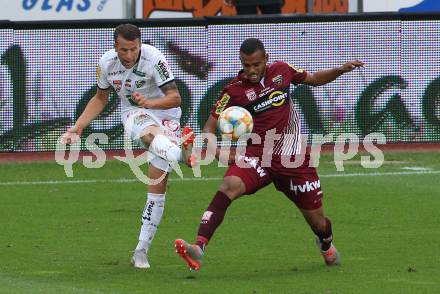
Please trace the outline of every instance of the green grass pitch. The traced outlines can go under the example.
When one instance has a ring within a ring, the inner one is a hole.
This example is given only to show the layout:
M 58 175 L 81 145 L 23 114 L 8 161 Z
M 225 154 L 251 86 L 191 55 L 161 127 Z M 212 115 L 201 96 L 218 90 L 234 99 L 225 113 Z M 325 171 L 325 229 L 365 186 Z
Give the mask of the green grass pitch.
M 178 238 L 194 241 L 200 218 L 217 189 L 225 169 L 214 166 L 203 168 L 204 179 L 189 179 L 191 171 L 185 169 L 186 181 L 179 180 L 174 173 L 168 191 L 164 217 L 150 251 L 151 269 L 146 271 L 134 269 L 128 263 L 137 241 L 141 213 L 145 200 L 145 185 L 136 181 L 128 166 L 118 161 L 109 161 L 101 169 L 86 169 L 80 164 L 74 165 L 74 178 L 66 178 L 62 167 L 54 163 L 2 164 L 0 171 L 0 293 L 321 293 L 440 293 L 439 227 L 440 223 L 440 154 L 433 152 L 420 153 L 385 153 L 385 165 L 377 169 L 362 168 L 358 160 L 346 162 L 344 172 L 337 172 L 331 155 L 322 155 L 319 172 L 325 197 L 325 208 L 333 223 L 335 244 L 342 254 L 342 265 L 335 267 L 326 267 L 314 243 L 313 236 L 296 207 L 285 197 L 270 186 L 251 196 L 241 198 L 232 204 L 223 223 L 209 244 L 204 264 L 199 272 L 190 272 L 174 251 L 173 242 Z

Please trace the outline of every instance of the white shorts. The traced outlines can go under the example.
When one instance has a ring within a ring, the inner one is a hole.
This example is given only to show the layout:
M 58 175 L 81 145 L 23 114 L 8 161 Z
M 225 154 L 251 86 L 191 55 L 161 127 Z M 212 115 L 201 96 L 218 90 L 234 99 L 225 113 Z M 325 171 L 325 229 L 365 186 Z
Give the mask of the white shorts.
M 124 126 L 125 134 L 131 139 L 133 143 L 141 147 L 148 148 L 142 141 L 140 137 L 146 128 L 153 125 L 161 127 L 164 133 L 171 141 L 176 142 L 180 147 L 180 138 L 181 134 L 180 125 L 180 121 L 181 111 L 160 110 L 144 109 L 140 108 L 124 112 L 121 115 L 122 122 Z M 171 172 L 172 168 L 167 161 L 153 153 L 149 152 L 147 161 L 154 166 L 166 172 Z

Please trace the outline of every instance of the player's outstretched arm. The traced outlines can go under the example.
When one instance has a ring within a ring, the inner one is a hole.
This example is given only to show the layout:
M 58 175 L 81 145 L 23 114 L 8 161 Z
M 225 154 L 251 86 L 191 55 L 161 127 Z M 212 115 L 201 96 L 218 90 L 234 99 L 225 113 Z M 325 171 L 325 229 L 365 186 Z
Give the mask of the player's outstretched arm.
M 181 106 L 181 97 L 176 84 L 174 81 L 172 81 L 160 87 L 165 96 L 159 97 L 160 98 L 149 99 L 136 91 L 133 95 L 133 99 L 140 107 L 150 109 L 167 109 Z
M 364 66 L 363 62 L 358 60 L 354 60 L 346 63 L 341 66 L 316 72 L 312 74 L 308 72 L 306 77 L 302 83 L 309 85 L 318 86 L 326 84 L 331 82 L 343 74 L 351 71 L 358 67 Z
M 91 122 L 94 119 L 101 113 L 107 104 L 109 99 L 110 89 L 103 90 L 98 88 L 96 94 L 91 98 L 80 117 L 79 117 L 74 126 L 70 128 L 63 134 L 62 138 L 62 142 L 66 144 L 70 144 L 74 143 L 79 140 L 80 137 L 84 128 L 86 128 Z

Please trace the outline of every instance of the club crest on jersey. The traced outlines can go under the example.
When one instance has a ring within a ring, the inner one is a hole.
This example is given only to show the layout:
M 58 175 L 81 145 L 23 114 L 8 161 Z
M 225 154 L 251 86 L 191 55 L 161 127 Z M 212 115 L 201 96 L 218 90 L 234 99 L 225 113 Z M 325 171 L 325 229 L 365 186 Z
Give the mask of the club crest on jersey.
M 116 92 L 119 93 L 122 87 L 122 81 L 120 80 L 114 80 L 112 81 L 113 85 L 113 86 Z
M 252 101 L 256 99 L 257 97 L 257 95 L 254 89 L 252 88 L 253 89 L 247 89 L 245 92 L 246 96 L 250 102 L 251 101 Z
M 162 125 L 173 132 L 176 132 L 180 127 L 179 123 L 177 121 L 164 119 L 162 121 Z
M 137 80 L 136 82 L 135 80 L 136 88 L 140 88 L 145 85 L 146 81 L 144 80 Z
M 272 80 L 273 82 L 279 85 L 282 84 L 283 79 L 281 75 L 279 75 L 275 76 Z
M 131 81 L 132 83 L 131 79 L 126 79 L 125 83 L 124 84 L 124 85 L 127 90 L 131 90 L 132 86 Z

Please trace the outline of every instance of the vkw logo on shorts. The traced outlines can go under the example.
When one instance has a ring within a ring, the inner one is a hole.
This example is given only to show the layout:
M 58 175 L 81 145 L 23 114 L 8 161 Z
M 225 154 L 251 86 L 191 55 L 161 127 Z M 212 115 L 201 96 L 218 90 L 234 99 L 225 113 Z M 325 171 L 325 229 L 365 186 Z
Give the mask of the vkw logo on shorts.
M 266 173 L 264 169 L 258 165 L 258 163 L 256 159 L 255 158 L 251 158 L 247 156 L 242 156 L 242 155 L 238 157 L 238 160 L 242 160 L 251 167 L 255 169 L 260 178 L 266 176 Z
M 312 182 L 306 181 L 305 184 L 301 185 L 294 185 L 291 179 L 290 186 L 290 190 L 294 191 L 295 195 L 299 194 L 298 193 L 298 191 L 302 193 L 307 192 L 313 191 L 317 189 L 320 189 L 320 180 L 314 181 Z

